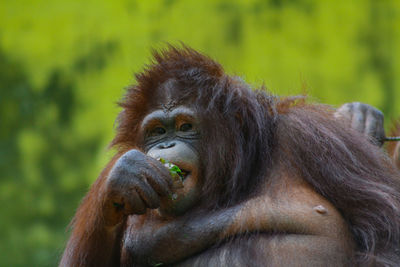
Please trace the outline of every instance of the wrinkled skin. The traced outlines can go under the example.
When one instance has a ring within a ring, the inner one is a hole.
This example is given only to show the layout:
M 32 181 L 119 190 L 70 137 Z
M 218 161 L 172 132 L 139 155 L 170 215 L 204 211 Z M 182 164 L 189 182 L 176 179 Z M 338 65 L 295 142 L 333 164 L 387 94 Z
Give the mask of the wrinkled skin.
M 114 225 L 121 221 L 124 215 L 139 214 L 145 214 L 147 209 L 158 209 L 159 213 L 165 216 L 182 214 L 193 205 L 198 195 L 198 169 L 199 165 L 197 147 L 199 133 L 195 127 L 197 123 L 192 110 L 182 107 L 171 110 L 157 110 L 147 115 L 142 123 L 143 141 L 145 149 L 145 154 L 135 149 L 129 150 L 118 159 L 111 170 L 107 180 L 106 214 L 108 214 L 107 221 Z M 171 175 L 167 168 L 159 160 L 161 159 L 174 164 L 180 168 L 184 174 L 182 187 L 174 188 Z
M 355 129 L 359 132 L 369 137 L 372 142 L 378 146 L 382 146 L 384 141 L 385 136 L 384 123 L 384 117 L 382 112 L 376 108 L 367 104 L 362 103 L 358 102 L 353 102 L 351 103 L 347 103 L 338 108 L 335 114 L 336 117 L 341 118 L 345 118 L 351 128 Z

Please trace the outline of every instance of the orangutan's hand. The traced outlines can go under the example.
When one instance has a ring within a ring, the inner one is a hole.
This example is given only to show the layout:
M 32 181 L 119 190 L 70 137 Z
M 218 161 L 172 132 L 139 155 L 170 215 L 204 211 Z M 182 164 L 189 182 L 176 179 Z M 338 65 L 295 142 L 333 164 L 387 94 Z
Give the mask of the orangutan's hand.
M 384 117 L 383 113 L 379 110 L 369 105 L 358 102 L 354 102 L 350 103 L 347 103 L 341 106 L 335 113 L 335 117 L 340 118 L 344 118 L 348 120 L 350 126 L 360 132 L 368 136 L 371 141 L 378 146 L 382 146 L 385 137 L 384 126 L 383 128 Z

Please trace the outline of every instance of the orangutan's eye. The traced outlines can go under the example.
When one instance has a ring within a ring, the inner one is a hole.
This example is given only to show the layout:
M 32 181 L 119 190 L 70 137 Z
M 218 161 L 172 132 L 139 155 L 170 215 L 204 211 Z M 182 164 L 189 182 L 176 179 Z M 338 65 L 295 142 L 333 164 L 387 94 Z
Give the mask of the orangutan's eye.
M 185 123 L 181 125 L 179 130 L 183 132 L 189 131 L 192 130 L 193 126 L 192 128 L 192 124 L 188 123 Z
M 151 136 L 162 135 L 166 133 L 166 132 L 165 128 L 161 127 L 155 127 L 151 132 Z

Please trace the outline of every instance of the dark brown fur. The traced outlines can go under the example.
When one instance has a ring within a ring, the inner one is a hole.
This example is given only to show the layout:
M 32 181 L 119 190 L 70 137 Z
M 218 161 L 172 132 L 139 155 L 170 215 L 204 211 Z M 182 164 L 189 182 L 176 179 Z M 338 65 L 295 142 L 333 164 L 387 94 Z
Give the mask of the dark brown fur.
M 388 153 L 392 158 L 396 166 L 400 169 L 400 142 L 388 142 L 387 149 Z M 400 136 L 400 120 L 398 120 L 394 122 L 391 130 L 389 136 Z
M 119 245 L 104 244 L 104 235 L 111 235 L 105 230 L 99 230 L 102 220 L 101 207 L 104 201 L 101 197 L 108 171 L 123 152 L 133 148 L 142 149 L 139 126 L 144 116 L 171 97 L 176 103 L 189 103 L 201 116 L 201 125 L 205 126 L 202 136 L 201 154 L 203 175 L 201 200 L 196 208 L 198 212 L 206 212 L 232 206 L 260 193 L 260 189 L 275 182 L 269 174 L 273 166 L 282 166 L 295 176 L 300 175 L 316 191 L 336 207 L 347 222 L 356 243 L 355 260 L 359 265 L 366 266 L 370 264 L 396 266 L 400 263 L 400 182 L 398 174 L 393 166 L 381 151 L 356 132 L 347 128 L 333 118 L 331 108 L 323 105 L 307 104 L 303 97 L 281 98 L 266 93 L 264 89 L 252 90 L 240 78 L 227 76 L 219 64 L 187 47 L 181 48 L 170 47 L 164 51 L 154 53 L 154 61 L 141 73 L 135 76 L 138 84 L 129 88 L 121 104 L 123 110 L 118 118 L 118 132 L 112 143 L 119 151 L 93 186 L 78 210 L 73 223 L 73 232 L 64 256 L 72 266 L 101 265 L 100 255 L 109 253 L 116 255 L 114 264 L 118 265 Z M 244 252 L 251 240 L 244 237 L 243 241 L 232 243 L 235 249 L 244 253 L 231 253 L 231 257 L 237 257 L 252 266 L 262 265 Z M 175 85 L 171 95 L 160 89 L 164 83 L 172 79 Z M 121 235 L 127 225 L 121 224 L 120 231 L 112 234 Z M 206 253 L 202 262 L 207 262 Z

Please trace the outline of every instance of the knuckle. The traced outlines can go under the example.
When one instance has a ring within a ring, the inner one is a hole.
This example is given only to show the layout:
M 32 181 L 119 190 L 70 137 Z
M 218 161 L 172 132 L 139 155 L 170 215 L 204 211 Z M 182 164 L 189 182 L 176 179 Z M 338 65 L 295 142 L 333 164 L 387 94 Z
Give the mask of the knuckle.
M 342 104 L 341 110 L 347 112 L 349 112 L 352 108 L 353 104 L 352 106 L 352 103 L 347 103 L 343 105 Z
M 356 105 L 356 103 L 354 102 L 350 103 L 347 103 L 343 105 L 344 109 L 348 112 L 353 112 L 354 109 Z
M 118 188 L 120 183 L 121 183 L 121 179 L 119 175 L 115 175 L 115 173 L 110 173 L 110 174 L 107 180 L 107 187 L 112 190 L 116 189 Z
M 351 103 L 347 103 L 338 108 L 334 115 L 338 118 L 342 118 L 351 119 L 352 115 L 352 108 Z
M 116 194 L 122 195 L 133 190 L 143 193 L 153 189 L 153 185 L 157 187 L 161 180 L 168 180 L 164 177 L 169 174 L 167 170 L 162 173 L 156 168 L 150 164 L 146 164 L 146 162 L 141 161 L 137 162 L 138 156 L 144 160 L 145 160 L 145 155 L 141 152 L 137 150 L 130 150 L 121 157 L 115 164 L 111 170 L 107 179 L 107 187 L 109 192 L 116 192 Z
M 145 156 L 142 152 L 136 149 L 132 149 L 128 151 L 120 158 L 124 158 L 122 159 L 130 161 L 135 160 L 139 160 L 144 158 Z
M 368 107 L 369 107 L 369 105 L 364 103 L 358 102 L 356 102 L 356 104 L 359 108 L 364 109 Z
M 118 165 L 121 169 L 128 170 L 131 172 L 139 171 L 143 169 L 148 165 L 146 159 L 146 155 L 139 151 L 140 150 L 132 149 L 127 152 L 120 157 L 121 158 L 117 160 L 116 165 Z
M 352 105 L 353 103 L 352 107 L 353 113 L 363 114 L 367 112 L 368 108 L 368 105 L 364 104 L 360 102 L 353 102 Z
M 384 116 L 382 112 L 379 110 L 375 108 L 374 108 L 372 112 L 373 116 L 380 120 L 383 120 Z
M 111 176 L 113 177 L 122 175 L 125 170 L 125 164 L 123 162 L 119 161 L 117 161 L 113 167 L 110 172 L 110 178 Z
M 124 171 L 118 166 L 116 166 L 116 167 L 112 169 L 108 177 L 107 182 L 108 187 L 113 188 L 118 188 L 124 182 L 125 178 Z

